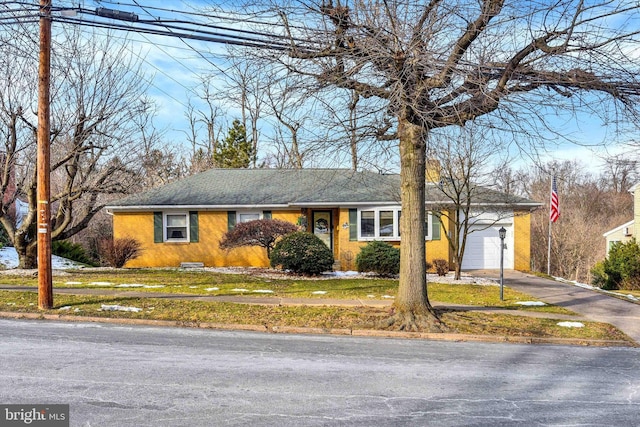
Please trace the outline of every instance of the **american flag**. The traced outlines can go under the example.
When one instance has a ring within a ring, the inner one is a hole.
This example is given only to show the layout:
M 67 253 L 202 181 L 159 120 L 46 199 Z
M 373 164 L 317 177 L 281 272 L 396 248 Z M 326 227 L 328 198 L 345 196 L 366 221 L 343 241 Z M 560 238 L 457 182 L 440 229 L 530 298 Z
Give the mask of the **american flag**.
M 557 177 L 553 176 L 552 181 L 551 191 L 550 206 L 550 221 L 555 222 L 559 219 L 560 213 L 559 206 L 559 202 L 556 182 L 556 178 Z

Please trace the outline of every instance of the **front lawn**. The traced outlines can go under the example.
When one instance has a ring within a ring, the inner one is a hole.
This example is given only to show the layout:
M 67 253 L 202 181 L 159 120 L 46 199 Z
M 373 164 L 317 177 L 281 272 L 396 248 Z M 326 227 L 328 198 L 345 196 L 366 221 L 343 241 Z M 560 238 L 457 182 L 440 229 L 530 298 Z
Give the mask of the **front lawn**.
M 257 325 L 266 329 L 289 326 L 296 327 L 336 329 L 383 329 L 377 322 L 390 316 L 391 308 L 327 306 L 306 306 L 271 304 L 250 304 L 213 301 L 195 301 L 189 298 L 195 296 L 258 296 L 276 299 L 283 298 L 324 298 L 392 301 L 396 294 L 398 280 L 370 278 L 334 278 L 262 277 L 257 275 L 231 274 L 199 270 L 159 269 L 97 269 L 93 270 L 70 270 L 54 276 L 54 309 L 45 311 L 37 309 L 37 293 L 17 290 L 0 292 L 0 311 L 62 315 L 174 321 L 185 324 Z M 483 308 L 512 309 L 558 314 L 574 314 L 562 307 L 520 305 L 519 302 L 534 302 L 530 296 L 504 288 L 504 301 L 499 300 L 499 287 L 493 285 L 428 283 L 430 301 L 436 306 L 450 306 L 439 310 L 444 332 L 482 335 L 629 341 L 626 336 L 610 325 L 592 322 L 581 322 L 583 327 L 562 327 L 553 318 L 536 318 L 523 315 L 487 313 L 454 307 L 459 305 Z M 37 287 L 37 278 L 32 275 L 24 276 L 5 274 L 0 277 L 0 284 L 21 287 Z M 64 289 L 98 289 L 91 295 L 65 295 L 55 290 Z M 185 298 L 166 298 L 181 295 Z M 140 297 L 138 291 L 148 296 Z
M 374 278 L 321 278 L 315 279 L 291 277 L 267 277 L 244 274 L 231 274 L 199 270 L 161 269 L 119 269 L 91 270 L 70 270 L 53 278 L 54 294 L 56 288 L 87 288 L 169 294 L 209 295 L 213 296 L 232 295 L 245 295 L 286 298 L 320 298 L 374 300 L 392 300 L 397 293 L 398 280 Z M 525 306 L 517 303 L 530 301 L 531 297 L 504 287 L 504 301 L 499 300 L 499 286 L 462 284 L 445 284 L 430 282 L 428 286 L 429 298 L 432 303 L 441 305 L 454 304 L 571 314 L 568 310 L 554 306 Z M 30 276 L 1 275 L 0 283 L 21 286 L 37 286 L 37 278 Z

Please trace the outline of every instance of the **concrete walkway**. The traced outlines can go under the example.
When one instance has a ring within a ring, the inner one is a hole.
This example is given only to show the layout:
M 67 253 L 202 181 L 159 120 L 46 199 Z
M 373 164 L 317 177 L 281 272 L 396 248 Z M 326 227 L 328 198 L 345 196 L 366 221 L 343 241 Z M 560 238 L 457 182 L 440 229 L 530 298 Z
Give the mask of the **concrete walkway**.
M 613 297 L 600 292 L 549 279 L 542 278 L 534 275 L 515 271 L 505 271 L 504 278 L 504 286 L 530 295 L 544 302 L 560 306 L 568 309 L 583 316 L 589 320 L 612 324 L 638 343 L 640 343 L 640 304 Z M 475 276 L 499 279 L 499 271 L 491 270 L 478 270 L 465 272 Z

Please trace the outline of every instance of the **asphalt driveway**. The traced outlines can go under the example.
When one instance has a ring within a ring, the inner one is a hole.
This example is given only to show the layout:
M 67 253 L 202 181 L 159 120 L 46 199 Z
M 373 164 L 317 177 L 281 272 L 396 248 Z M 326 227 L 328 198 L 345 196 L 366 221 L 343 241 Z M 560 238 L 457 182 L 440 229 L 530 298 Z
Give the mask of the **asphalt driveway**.
M 607 323 L 614 325 L 638 343 L 640 343 L 640 305 L 631 301 L 613 297 L 604 293 L 566 283 L 539 277 L 531 274 L 508 270 L 504 272 L 504 285 L 515 290 L 526 293 L 545 302 L 567 308 L 581 315 L 590 320 Z M 499 271 L 493 270 L 467 271 L 467 273 L 482 277 L 499 278 Z

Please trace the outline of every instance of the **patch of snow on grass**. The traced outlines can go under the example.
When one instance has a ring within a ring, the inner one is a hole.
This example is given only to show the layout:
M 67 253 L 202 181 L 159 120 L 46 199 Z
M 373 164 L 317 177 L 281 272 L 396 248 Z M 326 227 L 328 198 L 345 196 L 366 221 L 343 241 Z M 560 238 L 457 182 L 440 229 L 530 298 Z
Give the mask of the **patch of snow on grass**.
M 144 288 L 148 289 L 161 288 L 165 287 L 165 285 L 144 285 Z
M 121 284 L 116 286 L 116 287 L 121 288 L 140 288 L 146 286 L 142 284 Z
M 66 284 L 64 285 L 80 285 L 83 283 L 81 282 L 73 281 L 69 281 L 64 283 Z
M 562 321 L 564 322 L 558 322 L 557 325 L 562 327 L 575 328 L 580 328 L 586 326 L 582 323 L 580 322 Z
M 143 310 L 140 308 L 135 307 L 131 307 L 116 305 L 108 305 L 102 304 L 101 306 L 101 310 L 104 311 L 114 311 L 135 312 L 139 312 Z
M 97 286 L 112 286 L 115 285 L 111 282 L 92 282 L 88 284 L 90 285 Z
M 521 302 L 516 302 L 516 304 L 526 306 L 543 306 L 547 305 L 543 302 L 539 301 L 519 301 Z
M 393 299 L 396 297 L 388 295 L 383 295 L 382 298 L 385 299 Z
M 69 311 L 71 308 L 71 306 L 62 306 L 64 307 L 60 307 L 59 310 L 60 311 Z
M 209 287 L 211 288 L 206 288 L 203 290 L 208 291 L 217 291 L 220 289 L 217 287 Z
M 249 290 L 248 289 L 240 288 L 235 288 L 230 291 L 235 292 L 249 292 Z
M 333 276 L 337 277 L 341 277 L 358 276 L 362 274 L 356 271 L 334 271 L 332 272 L 322 273 L 325 275 Z
M 275 292 L 272 290 L 265 290 L 259 289 L 257 290 L 253 290 L 254 293 L 262 293 L 266 294 L 273 293 Z
M 19 259 L 16 251 L 14 247 L 4 247 L 0 249 L 0 259 L 2 263 L 8 269 L 14 269 L 18 267 L 19 263 Z M 52 269 L 62 269 L 84 267 L 84 265 L 71 260 L 54 255 L 51 256 Z
M 312 294 L 317 295 L 323 295 L 327 293 L 327 291 L 313 291 Z

